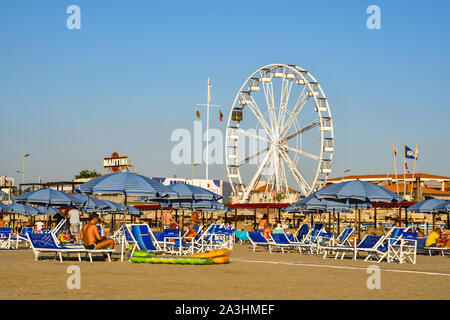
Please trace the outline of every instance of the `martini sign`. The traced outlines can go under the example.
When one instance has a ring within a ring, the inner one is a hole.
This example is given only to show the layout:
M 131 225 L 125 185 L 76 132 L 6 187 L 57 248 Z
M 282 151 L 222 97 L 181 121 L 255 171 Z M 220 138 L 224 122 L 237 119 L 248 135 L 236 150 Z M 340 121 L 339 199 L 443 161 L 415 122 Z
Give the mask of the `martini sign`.
M 107 157 L 103 158 L 103 168 L 107 168 L 107 169 L 111 170 L 111 172 L 115 173 L 119 172 L 122 167 L 128 167 L 129 165 L 129 160 L 128 156 L 120 156 L 117 152 L 113 152 L 110 157 Z

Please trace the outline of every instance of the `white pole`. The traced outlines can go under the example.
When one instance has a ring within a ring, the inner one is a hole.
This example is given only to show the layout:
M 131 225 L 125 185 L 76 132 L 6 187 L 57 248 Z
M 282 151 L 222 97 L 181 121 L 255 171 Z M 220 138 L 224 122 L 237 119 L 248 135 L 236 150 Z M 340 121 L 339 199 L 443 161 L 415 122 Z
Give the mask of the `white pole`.
M 208 180 L 208 175 L 209 157 L 209 122 L 210 102 L 210 90 L 211 86 L 210 82 L 210 78 L 208 78 L 208 82 L 207 101 L 207 120 L 206 139 L 206 180 Z
M 412 198 L 413 189 L 414 179 L 415 171 L 415 167 L 417 155 L 417 145 L 416 143 L 415 152 L 414 159 L 413 170 L 411 186 L 411 190 L 410 195 Z M 418 191 L 418 186 L 416 186 L 416 187 Z
M 399 189 L 398 180 L 396 164 L 396 154 L 394 152 L 394 146 L 392 141 L 393 161 L 394 159 L 394 169 L 396 182 L 396 186 L 397 194 L 399 194 L 400 196 Z

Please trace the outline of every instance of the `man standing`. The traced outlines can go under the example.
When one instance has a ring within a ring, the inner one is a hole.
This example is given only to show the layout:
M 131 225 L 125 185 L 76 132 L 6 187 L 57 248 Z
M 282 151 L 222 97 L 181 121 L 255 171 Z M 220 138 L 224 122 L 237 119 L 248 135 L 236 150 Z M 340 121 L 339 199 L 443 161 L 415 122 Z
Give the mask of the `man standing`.
M 178 224 L 173 217 L 172 213 L 172 209 L 168 209 L 163 212 L 161 218 L 161 222 L 164 230 L 165 229 L 170 229 L 171 225 L 174 224 L 178 226 Z
M 79 243 L 80 222 L 80 213 L 77 209 L 73 208 L 68 212 L 67 218 L 69 219 L 70 227 L 70 231 L 71 235 L 75 238 L 76 243 Z

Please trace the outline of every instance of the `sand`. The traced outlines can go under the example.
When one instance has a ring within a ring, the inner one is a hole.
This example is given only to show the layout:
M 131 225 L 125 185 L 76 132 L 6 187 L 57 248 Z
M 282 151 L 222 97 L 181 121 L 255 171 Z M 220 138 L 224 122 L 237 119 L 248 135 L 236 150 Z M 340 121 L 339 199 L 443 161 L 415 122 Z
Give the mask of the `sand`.
M 450 263 L 449 256 L 418 256 L 416 265 L 383 262 L 379 264 L 373 262 L 326 259 L 316 255 L 295 253 L 270 253 L 263 251 L 253 253 L 250 246 L 237 244 L 232 254 L 232 262 L 226 265 L 207 265 L 203 266 L 181 265 L 150 265 L 116 261 L 110 263 L 98 260 L 92 264 L 85 260 L 80 262 L 74 257 L 61 263 L 48 253 L 45 260 L 35 261 L 32 251 L 24 248 L 17 250 L 0 250 L 0 299 L 154 299 L 161 300 L 198 299 L 276 299 L 298 300 L 308 299 L 448 299 L 450 295 Z M 80 266 L 81 275 L 81 289 L 67 289 L 68 268 L 72 265 Z M 368 276 L 367 267 L 377 265 L 381 271 L 381 289 L 368 289 L 367 283 Z M 185 294 L 189 287 L 196 294 Z

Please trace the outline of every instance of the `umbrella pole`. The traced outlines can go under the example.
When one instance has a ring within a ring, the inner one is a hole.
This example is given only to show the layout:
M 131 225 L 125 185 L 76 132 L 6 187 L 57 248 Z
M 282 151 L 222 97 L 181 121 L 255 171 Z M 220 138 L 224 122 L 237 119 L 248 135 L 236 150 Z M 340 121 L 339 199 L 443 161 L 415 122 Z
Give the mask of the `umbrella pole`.
M 449 217 L 450 219 L 450 213 L 447 213 L 447 229 L 450 229 L 450 222 Z
M 376 231 L 377 227 L 377 209 L 375 206 L 374 211 L 374 228 Z
M 340 212 L 338 212 L 337 215 L 337 233 L 339 236 L 340 232 Z
M 235 229 L 237 229 L 237 220 L 238 222 L 237 208 L 235 208 L 235 227 L 234 225 Z
M 398 220 L 399 227 L 401 227 L 401 206 L 399 205 Z
M 123 200 L 124 207 L 123 220 L 122 218 L 123 232 L 121 248 L 121 262 L 123 262 L 124 250 L 126 233 L 125 220 L 127 208 L 126 206 L 127 204 L 127 197 L 125 193 L 124 196 L 124 202 Z
M 405 227 L 408 227 L 408 214 L 406 206 L 405 209 Z
M 358 203 L 356 202 L 356 207 L 358 218 L 357 217 L 358 223 L 358 242 L 360 241 L 361 237 L 361 232 L 360 215 L 361 211 L 360 210 L 362 209 L 358 209 L 358 205 L 357 205 Z M 355 215 L 355 220 L 356 218 L 356 213 Z
M 331 232 L 331 211 L 327 212 L 329 213 L 329 216 L 328 219 L 329 217 L 328 222 L 328 232 Z
M 253 223 L 255 231 L 257 227 L 256 224 L 256 207 L 254 210 L 254 220 L 253 218 L 254 222 L 253 220 L 254 223 Z
M 435 213 L 432 213 L 432 223 L 433 221 L 432 231 L 436 230 L 435 229 L 436 220 Z

